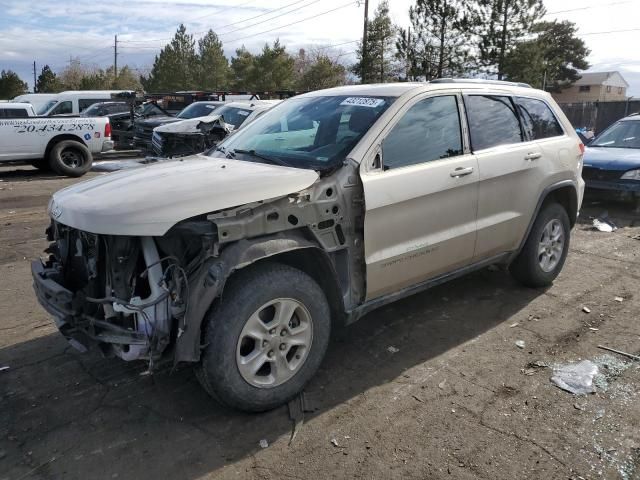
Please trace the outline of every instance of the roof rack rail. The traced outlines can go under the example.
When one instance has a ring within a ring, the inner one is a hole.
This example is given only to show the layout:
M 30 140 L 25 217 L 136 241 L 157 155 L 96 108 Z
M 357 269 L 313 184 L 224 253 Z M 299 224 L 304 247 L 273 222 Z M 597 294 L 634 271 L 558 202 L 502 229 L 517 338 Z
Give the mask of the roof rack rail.
M 437 79 L 431 80 L 426 83 L 440 84 L 447 83 L 476 83 L 480 84 L 501 85 L 505 85 L 522 87 L 527 88 L 533 88 L 529 84 L 521 82 L 514 82 L 498 80 L 472 79 L 458 78 L 441 78 Z

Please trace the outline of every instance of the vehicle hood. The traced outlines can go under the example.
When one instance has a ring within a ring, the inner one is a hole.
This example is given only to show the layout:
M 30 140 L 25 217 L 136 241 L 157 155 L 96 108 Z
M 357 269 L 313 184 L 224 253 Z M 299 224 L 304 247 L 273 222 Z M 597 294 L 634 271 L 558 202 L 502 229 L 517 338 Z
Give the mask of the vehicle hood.
M 182 120 L 176 117 L 166 116 L 156 116 L 154 117 L 142 120 L 136 120 L 136 125 L 148 127 L 155 127 L 169 123 L 178 122 Z
M 617 148 L 597 147 L 587 147 L 583 159 L 584 167 L 591 167 L 606 170 L 624 171 L 635 168 L 640 168 L 640 149 Z
M 155 128 L 154 132 L 166 134 L 167 133 L 200 133 L 201 131 L 198 127 L 201 123 L 210 124 L 218 122 L 221 127 L 231 131 L 232 127 L 230 124 L 225 124 L 220 115 L 209 115 L 207 116 L 197 117 L 163 125 Z
M 179 221 L 211 212 L 243 205 L 248 203 L 279 198 L 309 187 L 319 178 L 315 171 L 228 159 L 223 159 L 196 155 L 177 160 L 165 161 L 139 168 L 116 172 L 73 185 L 55 193 L 49 204 L 49 215 L 56 221 L 79 230 L 100 234 L 146 236 L 161 236 Z

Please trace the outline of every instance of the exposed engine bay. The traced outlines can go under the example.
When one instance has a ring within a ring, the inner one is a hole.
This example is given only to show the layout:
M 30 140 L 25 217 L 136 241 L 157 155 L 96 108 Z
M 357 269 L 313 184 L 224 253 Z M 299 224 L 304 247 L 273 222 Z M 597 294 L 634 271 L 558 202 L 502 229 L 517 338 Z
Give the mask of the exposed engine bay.
M 156 155 L 163 157 L 172 157 L 190 155 L 203 152 L 214 146 L 227 136 L 234 128 L 225 122 L 221 116 L 213 116 L 209 119 L 201 120 L 195 126 L 190 122 L 179 122 L 156 128 L 153 134 L 152 141 L 152 147 Z
M 131 236 L 88 233 L 62 224 L 54 219 L 47 231 L 47 260 L 32 262 L 34 286 L 39 301 L 54 318 L 59 329 L 72 345 L 83 351 L 96 343 L 105 355 L 117 356 L 125 360 L 148 360 L 150 368 L 159 360 L 173 357 L 173 361 L 198 361 L 202 346 L 201 323 L 217 297 L 221 295 L 225 282 L 233 272 L 259 260 L 277 256 L 279 261 L 317 272 L 318 282 L 324 282 L 337 318 L 364 299 L 363 214 L 362 188 L 353 164 L 319 180 L 311 188 L 271 201 L 248 204 L 187 219 L 176 224 L 163 236 Z

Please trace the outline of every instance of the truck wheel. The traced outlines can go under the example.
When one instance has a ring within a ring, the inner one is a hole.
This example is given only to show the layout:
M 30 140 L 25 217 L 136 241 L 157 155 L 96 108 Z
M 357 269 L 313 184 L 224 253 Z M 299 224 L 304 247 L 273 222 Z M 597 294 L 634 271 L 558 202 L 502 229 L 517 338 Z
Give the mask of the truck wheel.
M 564 207 L 557 203 L 548 203 L 543 206 L 536 219 L 522 250 L 509 267 L 512 274 L 518 281 L 528 287 L 537 288 L 551 285 L 562 269 L 568 252 L 570 239 L 570 224 L 568 215 Z
M 196 368 L 196 374 L 201 384 L 210 395 L 226 406 L 246 411 L 257 412 L 272 409 L 287 402 L 301 392 L 305 385 L 316 372 L 325 354 L 329 339 L 331 326 L 330 309 L 324 292 L 312 278 L 298 269 L 275 263 L 266 263 L 237 273 L 225 288 L 219 304 L 207 315 L 204 337 L 206 346 L 200 363 Z
M 77 141 L 71 140 L 65 140 L 56 144 L 52 149 L 49 156 L 49 163 L 52 169 L 58 174 L 73 177 L 80 177 L 90 170 L 92 163 L 92 155 L 88 148 L 83 144 Z

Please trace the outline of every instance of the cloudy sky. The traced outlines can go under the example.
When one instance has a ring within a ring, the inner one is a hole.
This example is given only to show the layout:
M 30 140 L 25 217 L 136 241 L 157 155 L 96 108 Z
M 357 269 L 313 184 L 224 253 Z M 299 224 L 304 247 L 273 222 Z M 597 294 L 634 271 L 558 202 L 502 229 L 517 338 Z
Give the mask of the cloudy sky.
M 251 51 L 258 51 L 264 43 L 278 38 L 292 51 L 312 45 L 333 46 L 332 50 L 341 52 L 347 61 L 353 58 L 356 43 L 362 33 L 363 2 L 344 0 L 133 0 L 86 1 L 81 0 L 0 0 L 0 69 L 13 69 L 32 87 L 32 63 L 36 60 L 38 72 L 45 63 L 60 71 L 72 57 L 78 57 L 84 65 L 105 67 L 112 64 L 114 35 L 119 35 L 119 65 L 127 64 L 142 71 L 148 69 L 160 48 L 169 41 L 179 23 L 184 23 L 197 38 L 212 27 L 224 43 L 227 56 L 233 55 L 235 49 L 244 44 Z M 640 16 L 640 0 L 545 0 L 549 19 L 567 19 L 578 24 L 580 34 L 591 50 L 589 60 L 593 71 L 619 70 L 631 85 L 628 94 L 640 97 L 640 29 L 636 21 Z M 408 25 L 408 8 L 415 0 L 389 0 L 393 22 L 400 25 Z M 371 15 L 380 0 L 370 0 Z

